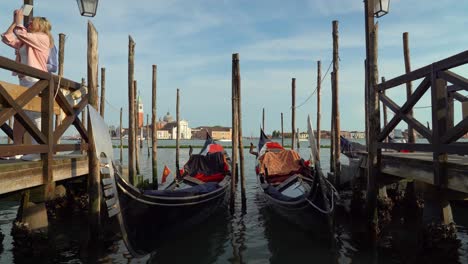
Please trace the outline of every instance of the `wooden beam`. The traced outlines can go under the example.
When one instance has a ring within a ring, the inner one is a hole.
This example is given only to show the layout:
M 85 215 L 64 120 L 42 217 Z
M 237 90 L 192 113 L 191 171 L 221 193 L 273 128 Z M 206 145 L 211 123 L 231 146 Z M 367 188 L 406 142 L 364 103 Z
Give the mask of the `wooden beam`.
M 381 94 L 380 95 L 380 100 L 394 112 L 395 112 L 395 116 L 399 116 L 398 118 L 402 119 L 406 122 L 411 125 L 422 135 L 426 138 L 431 138 L 431 134 L 429 130 L 421 123 L 408 114 L 402 112 L 396 103 L 395 103 L 385 95 Z M 383 141 L 386 136 L 382 133 L 380 133 L 378 139 L 379 141 Z M 394 120 L 392 119 L 391 123 Z
M 451 83 L 461 90 L 461 89 L 468 90 L 468 79 L 462 76 L 448 70 L 444 71 L 442 71 L 438 72 L 439 79 L 440 78 L 441 78 Z
M 41 153 L 41 157 L 43 165 L 44 189 L 44 197 L 45 201 L 54 199 L 55 193 L 55 184 L 53 181 L 53 171 L 52 167 L 54 150 L 53 149 L 54 145 L 53 130 L 53 123 L 54 87 L 54 83 L 51 77 L 49 81 L 49 85 L 42 93 L 42 100 L 41 131 L 45 134 L 46 140 L 47 152 Z
M 444 71 L 451 68 L 457 67 L 464 64 L 468 64 L 468 50 L 462 52 L 447 58 L 434 63 L 430 65 L 425 66 L 411 72 L 412 73 L 402 75 L 389 80 L 384 84 L 377 85 L 380 92 L 384 90 L 395 87 L 410 81 L 419 79 L 431 73 L 431 70 L 438 71 Z
M 453 142 L 457 140 L 467 133 L 468 133 L 468 118 L 465 117 L 462 121 L 461 121 L 454 127 L 449 130 L 443 135 L 441 139 L 441 143 L 446 144 Z

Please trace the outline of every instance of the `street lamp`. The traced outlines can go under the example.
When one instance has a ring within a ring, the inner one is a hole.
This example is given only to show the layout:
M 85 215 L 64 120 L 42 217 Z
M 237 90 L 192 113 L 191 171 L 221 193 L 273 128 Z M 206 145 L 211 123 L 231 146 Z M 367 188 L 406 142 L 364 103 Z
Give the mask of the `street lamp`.
M 81 16 L 94 17 L 96 14 L 98 4 L 98 0 L 77 0 L 77 2 L 79 9 Z
M 389 10 L 389 6 L 390 0 L 374 0 L 374 15 L 378 18 L 388 14 Z

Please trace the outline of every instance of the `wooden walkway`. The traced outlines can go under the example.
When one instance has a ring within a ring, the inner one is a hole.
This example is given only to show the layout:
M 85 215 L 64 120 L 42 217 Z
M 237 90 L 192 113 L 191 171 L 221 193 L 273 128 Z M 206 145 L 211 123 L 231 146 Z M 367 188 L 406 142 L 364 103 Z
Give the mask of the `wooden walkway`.
M 0 195 L 25 189 L 40 186 L 47 183 L 44 178 L 43 173 L 43 166 L 42 161 L 38 161 L 34 162 L 30 161 L 12 160 L 0 160 Z M 87 156 L 79 154 L 75 154 L 71 155 L 58 155 L 54 157 L 52 165 L 53 175 L 52 181 L 54 182 L 83 176 L 88 174 L 88 160 Z
M 382 152 L 381 171 L 384 174 L 399 177 L 399 178 L 412 179 L 434 185 L 434 166 L 432 153 L 416 152 L 411 153 L 391 152 L 392 153 Z M 452 155 L 448 155 L 446 165 L 446 175 L 448 179 L 448 189 L 466 193 L 468 194 L 468 156 Z

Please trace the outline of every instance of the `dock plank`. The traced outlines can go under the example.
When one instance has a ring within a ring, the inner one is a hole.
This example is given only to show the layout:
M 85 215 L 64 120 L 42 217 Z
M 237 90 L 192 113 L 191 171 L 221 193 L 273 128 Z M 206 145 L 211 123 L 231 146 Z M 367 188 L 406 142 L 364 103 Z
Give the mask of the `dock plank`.
M 0 195 L 25 189 L 39 186 L 45 183 L 42 173 L 42 161 L 35 161 L 7 160 L 0 160 Z M 86 155 L 60 155 L 54 157 L 52 168 L 53 170 L 53 180 L 54 182 L 83 176 L 88 174 L 88 160 Z
M 432 159 L 432 153 L 415 152 L 411 153 L 403 153 L 397 152 L 387 153 L 383 152 L 382 155 L 382 167 L 381 169 L 383 173 L 394 176 L 407 179 L 413 179 L 433 185 L 434 183 L 434 165 Z M 452 190 L 468 193 L 468 157 L 456 155 L 448 155 L 447 166 L 448 188 Z

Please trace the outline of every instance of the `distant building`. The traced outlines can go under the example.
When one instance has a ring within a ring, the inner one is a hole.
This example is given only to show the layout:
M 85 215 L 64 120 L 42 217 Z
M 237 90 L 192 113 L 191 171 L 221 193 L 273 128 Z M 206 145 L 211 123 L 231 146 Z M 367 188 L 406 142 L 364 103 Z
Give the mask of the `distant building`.
M 350 134 L 350 138 L 355 139 L 361 139 L 365 138 L 365 132 L 355 131 L 351 131 Z
M 205 139 L 206 137 L 206 133 L 208 132 L 213 139 L 218 140 L 227 139 L 231 139 L 232 135 L 232 129 L 229 127 L 213 126 L 215 127 L 203 126 L 199 126 L 201 127 L 197 127 L 192 130 L 192 134 L 193 138 L 201 139 Z

